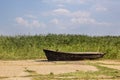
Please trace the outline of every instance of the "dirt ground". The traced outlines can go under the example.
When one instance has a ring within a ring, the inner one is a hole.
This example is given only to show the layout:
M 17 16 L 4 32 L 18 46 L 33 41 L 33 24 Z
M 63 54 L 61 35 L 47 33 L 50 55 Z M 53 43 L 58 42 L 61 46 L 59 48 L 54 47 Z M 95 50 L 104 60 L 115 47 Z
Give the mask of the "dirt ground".
M 48 74 L 52 73 L 57 74 L 65 73 L 74 72 L 78 70 L 81 71 L 98 71 L 98 70 L 95 66 L 87 65 L 86 63 L 87 61 L 65 61 L 49 62 L 46 60 L 28 60 L 12 61 L 2 61 L 1 59 L 0 64 L 0 80 L 30 80 L 33 78 L 29 77 L 24 77 L 30 75 L 29 72 L 28 72 L 25 70 L 32 71 L 33 71 L 39 74 Z M 120 70 L 120 61 L 116 61 L 104 60 L 100 61 L 101 60 L 97 61 L 88 61 L 90 62 L 100 63 L 101 66 L 103 66 L 116 69 Z

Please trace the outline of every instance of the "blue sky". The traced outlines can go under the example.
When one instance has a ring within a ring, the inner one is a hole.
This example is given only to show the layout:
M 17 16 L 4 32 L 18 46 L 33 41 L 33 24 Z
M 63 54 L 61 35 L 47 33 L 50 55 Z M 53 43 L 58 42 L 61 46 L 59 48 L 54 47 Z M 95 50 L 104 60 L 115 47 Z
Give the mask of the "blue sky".
M 120 0 L 0 0 L 0 35 L 25 35 L 32 34 L 30 35 L 41 34 L 54 33 L 59 34 L 63 33 L 70 34 L 76 34 L 95 35 L 120 35 Z

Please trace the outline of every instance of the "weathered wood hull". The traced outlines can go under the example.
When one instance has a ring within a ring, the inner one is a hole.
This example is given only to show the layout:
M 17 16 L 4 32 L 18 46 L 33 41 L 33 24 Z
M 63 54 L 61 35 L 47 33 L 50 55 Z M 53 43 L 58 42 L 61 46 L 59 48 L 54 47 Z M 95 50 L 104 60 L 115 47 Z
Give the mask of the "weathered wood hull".
M 44 51 L 46 56 L 49 62 L 50 61 L 67 61 L 78 60 L 91 59 L 97 59 L 102 57 L 105 55 L 102 53 L 95 52 L 97 53 L 93 52 L 94 53 L 90 52 L 91 53 L 87 52 L 86 53 L 84 52 L 82 53 L 81 51 L 79 55 L 79 53 L 76 53 L 72 52 L 74 53 L 68 52 L 60 52 L 49 50 L 44 49 L 43 51 Z

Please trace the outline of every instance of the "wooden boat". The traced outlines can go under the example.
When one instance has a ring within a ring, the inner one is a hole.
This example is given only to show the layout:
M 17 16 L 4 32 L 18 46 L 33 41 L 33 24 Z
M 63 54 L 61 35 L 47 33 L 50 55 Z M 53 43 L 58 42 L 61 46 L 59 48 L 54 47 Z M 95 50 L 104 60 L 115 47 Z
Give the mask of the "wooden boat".
M 96 52 L 64 52 L 56 51 L 44 49 L 42 50 L 44 51 L 46 56 L 49 62 L 50 61 L 67 61 L 78 60 L 91 59 L 96 59 L 100 58 L 104 56 L 104 53 Z

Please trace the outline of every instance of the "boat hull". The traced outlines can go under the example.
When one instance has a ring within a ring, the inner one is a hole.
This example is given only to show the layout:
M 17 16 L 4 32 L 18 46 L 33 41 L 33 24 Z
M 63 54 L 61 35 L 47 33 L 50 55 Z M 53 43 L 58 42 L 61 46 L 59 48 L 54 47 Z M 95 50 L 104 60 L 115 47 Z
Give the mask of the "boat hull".
M 98 54 L 92 53 L 86 53 L 80 54 L 70 53 L 60 52 L 49 50 L 44 49 L 43 51 L 44 51 L 46 56 L 49 62 L 50 61 L 69 61 L 78 60 L 91 59 L 97 59 L 102 57 L 105 55 L 102 53 L 96 53 Z

